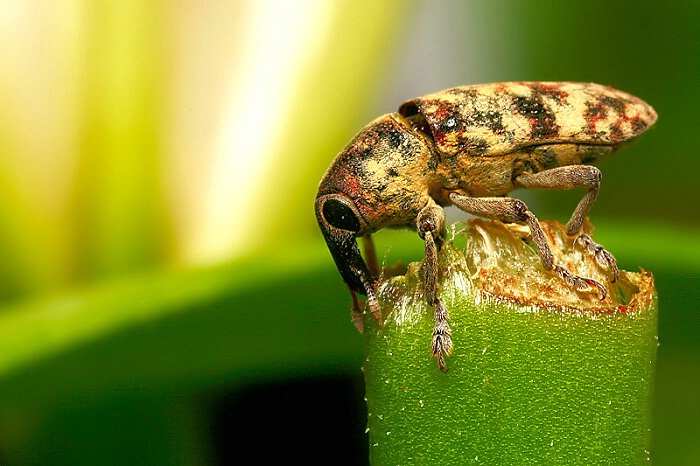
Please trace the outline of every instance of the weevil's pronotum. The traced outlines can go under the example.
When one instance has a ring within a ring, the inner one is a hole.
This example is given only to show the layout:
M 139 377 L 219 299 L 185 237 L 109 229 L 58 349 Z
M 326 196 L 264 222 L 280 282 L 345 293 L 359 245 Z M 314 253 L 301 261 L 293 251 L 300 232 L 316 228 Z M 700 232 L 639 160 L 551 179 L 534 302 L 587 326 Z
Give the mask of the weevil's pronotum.
M 504 196 L 515 189 L 524 188 L 561 190 L 582 187 L 587 189 L 567 224 L 567 234 L 576 236 L 575 242 L 593 255 L 601 266 L 609 268 L 614 282 L 619 273 L 613 256 L 581 231 L 583 222 L 598 193 L 601 172 L 591 164 L 599 161 L 642 133 L 656 121 L 657 115 L 649 105 L 632 95 L 602 85 L 583 83 L 513 82 L 458 87 L 407 101 L 396 112 L 379 117 L 363 128 L 335 159 L 321 181 L 315 203 L 317 220 L 338 269 L 353 297 L 353 312 L 356 318 L 360 313 L 356 293 L 367 296 L 366 306 L 378 321 L 382 321 L 381 310 L 376 298 L 377 263 L 375 257 L 368 257 L 369 267 L 363 259 L 356 241 L 386 227 L 399 226 L 414 228 L 425 243 L 425 297 L 436 313 L 431 352 L 445 371 L 444 356 L 450 354 L 452 346 L 446 308 L 437 294 L 437 252 L 443 240 L 445 217 L 444 207 L 452 204 L 471 214 L 507 222 L 527 223 L 543 266 L 580 291 L 597 291 L 603 300 L 607 292 L 599 282 L 574 274 L 555 262 L 538 220 L 522 201 Z

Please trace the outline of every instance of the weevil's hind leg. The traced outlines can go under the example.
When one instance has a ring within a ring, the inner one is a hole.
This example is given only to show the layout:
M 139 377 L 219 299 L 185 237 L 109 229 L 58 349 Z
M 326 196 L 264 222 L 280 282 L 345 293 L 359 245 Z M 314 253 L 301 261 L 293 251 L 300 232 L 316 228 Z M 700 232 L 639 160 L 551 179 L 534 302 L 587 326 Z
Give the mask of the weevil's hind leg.
M 593 256 L 602 267 L 609 267 L 613 275 L 613 283 L 619 279 L 619 269 L 617 265 L 616 260 L 612 254 L 597 243 L 586 233 L 580 233 L 575 240 L 573 244 L 583 247 L 589 254 Z
M 534 174 L 520 175 L 514 179 L 514 186 L 519 187 L 533 189 L 566 190 L 578 187 L 589 188 L 586 193 L 579 202 L 566 226 L 567 235 L 574 235 L 580 231 L 586 216 L 595 200 L 599 190 L 601 173 L 598 168 L 588 165 L 570 165 L 542 171 Z
M 619 271 L 614 256 L 594 241 L 588 234 L 580 233 L 583 223 L 597 196 L 599 189 L 601 177 L 601 173 L 596 167 L 587 165 L 573 165 L 550 169 L 538 173 L 518 176 L 514 181 L 515 186 L 533 189 L 542 189 L 565 190 L 581 186 L 589 189 L 579 202 L 566 226 L 566 233 L 571 236 L 579 233 L 574 244 L 584 247 L 592 255 L 601 266 L 609 268 L 613 274 L 613 283 L 619 278 Z
M 419 235 L 425 240 L 425 257 L 424 261 L 425 285 L 425 294 L 428 304 L 434 307 L 435 322 L 433 332 L 431 346 L 431 355 L 437 358 L 439 368 L 442 372 L 446 372 L 445 356 L 449 356 L 453 348 L 451 337 L 451 331 L 448 321 L 449 315 L 445 305 L 437 296 L 438 260 L 438 251 L 442 242 L 442 232 L 445 221 L 445 214 L 443 209 L 436 205 L 428 205 L 419 214 L 417 220 L 417 228 Z
M 525 203 L 517 199 L 502 197 L 474 198 L 452 193 L 449 198 L 457 207 L 466 212 L 479 216 L 499 220 L 510 223 L 523 222 L 527 224 L 529 228 L 540 259 L 545 269 L 555 273 L 570 286 L 580 291 L 586 291 L 595 287 L 599 291 L 602 301 L 607 295 L 607 291 L 603 285 L 594 280 L 575 275 L 563 267 L 554 264 L 553 256 L 541 226 L 533 213 L 529 211 Z

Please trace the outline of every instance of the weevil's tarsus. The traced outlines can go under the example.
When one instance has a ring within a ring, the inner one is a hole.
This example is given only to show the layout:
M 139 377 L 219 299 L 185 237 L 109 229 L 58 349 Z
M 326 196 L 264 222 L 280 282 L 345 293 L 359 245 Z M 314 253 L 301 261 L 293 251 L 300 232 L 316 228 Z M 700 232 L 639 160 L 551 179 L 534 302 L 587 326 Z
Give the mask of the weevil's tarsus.
M 613 277 L 612 284 L 618 281 L 620 273 L 614 256 L 591 238 L 588 234 L 582 233 L 575 239 L 574 244 L 575 246 L 579 246 L 583 248 L 596 259 L 597 263 L 603 267 L 608 268 L 612 271 Z
M 602 284 L 595 280 L 575 275 L 563 267 L 558 265 L 554 267 L 554 271 L 565 283 L 578 291 L 585 292 L 595 289 L 599 292 L 601 301 L 607 297 L 607 290 Z
M 348 287 L 352 298 L 351 317 L 353 323 L 362 334 L 364 330 L 364 315 L 367 310 L 371 313 L 374 319 L 381 325 L 383 324 L 383 317 L 381 307 L 377 299 L 374 291 L 368 291 L 366 300 L 363 304 L 357 297 L 357 293 Z
M 446 306 L 437 298 L 438 274 L 438 251 L 443 240 L 442 235 L 444 229 L 445 217 L 444 209 L 436 205 L 428 205 L 419 213 L 417 221 L 417 228 L 419 235 L 425 240 L 425 255 L 423 265 L 425 277 L 425 295 L 427 303 L 434 308 L 435 320 L 431 345 L 431 355 L 437 358 L 439 369 L 443 372 L 447 371 L 445 357 L 451 354 L 453 347 L 451 336 L 451 331 L 448 321 L 449 316 Z
M 435 299 L 434 304 L 434 316 L 435 320 L 431 346 L 431 355 L 437 358 L 439 369 L 443 372 L 447 372 L 445 357 L 452 353 L 453 347 L 451 336 L 451 329 L 448 322 L 449 316 L 446 306 L 439 299 Z
M 381 325 L 383 324 L 383 319 L 380 305 L 377 299 L 374 291 L 372 291 L 367 293 L 367 297 L 366 306 L 376 321 Z

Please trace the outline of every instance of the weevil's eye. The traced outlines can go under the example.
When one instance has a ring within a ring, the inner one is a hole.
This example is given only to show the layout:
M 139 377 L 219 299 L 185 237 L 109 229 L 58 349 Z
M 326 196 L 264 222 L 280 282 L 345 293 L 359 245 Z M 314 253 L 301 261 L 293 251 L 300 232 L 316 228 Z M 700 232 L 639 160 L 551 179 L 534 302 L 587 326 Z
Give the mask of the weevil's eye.
M 358 232 L 361 227 L 360 223 L 357 217 L 350 207 L 336 199 L 328 199 L 324 204 L 322 210 L 323 216 L 329 224 L 337 228 L 354 232 Z

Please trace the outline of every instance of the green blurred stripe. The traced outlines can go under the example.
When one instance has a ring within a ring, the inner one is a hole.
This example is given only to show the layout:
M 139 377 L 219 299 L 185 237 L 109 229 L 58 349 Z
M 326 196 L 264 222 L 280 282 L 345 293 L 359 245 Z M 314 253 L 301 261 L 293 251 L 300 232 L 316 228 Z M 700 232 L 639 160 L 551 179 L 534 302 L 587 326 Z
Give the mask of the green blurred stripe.
M 85 4 L 85 53 L 81 119 L 83 124 L 80 136 L 80 153 L 73 195 L 75 277 L 80 278 L 104 277 L 138 269 L 158 263 L 165 248 L 165 217 L 159 175 L 162 155 L 158 135 L 164 76 L 164 8 L 159 8 L 151 2 L 90 2 Z

